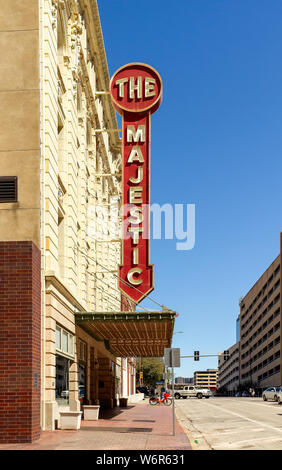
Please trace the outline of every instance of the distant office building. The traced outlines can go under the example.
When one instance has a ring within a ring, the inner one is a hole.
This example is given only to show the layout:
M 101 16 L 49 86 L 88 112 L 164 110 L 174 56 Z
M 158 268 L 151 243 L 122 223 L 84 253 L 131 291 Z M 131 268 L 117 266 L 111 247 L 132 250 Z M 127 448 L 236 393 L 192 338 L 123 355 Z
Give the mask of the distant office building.
M 175 380 L 175 384 L 191 384 L 189 385 L 193 384 L 193 378 L 181 377 L 176 377 Z
M 228 348 L 229 354 L 229 358 L 226 360 L 224 360 L 224 353 L 219 353 L 218 362 L 218 389 L 224 389 L 227 394 L 231 394 L 235 393 L 238 389 L 239 385 L 240 363 L 240 342 L 236 342 L 236 344 Z
M 265 388 L 271 385 L 276 386 L 280 386 L 282 382 L 281 371 L 281 342 L 280 338 L 281 320 L 281 247 L 280 253 L 245 296 L 240 303 L 240 341 L 241 345 L 240 358 L 240 382 L 247 385 L 251 384 L 259 388 Z M 280 233 L 280 244 L 282 237 Z
M 281 321 L 281 277 L 282 235 L 281 231 L 280 236 L 280 253 L 244 297 L 240 298 L 240 313 L 236 321 L 236 344 L 229 348 L 230 357 L 227 361 L 223 361 L 223 352 L 219 356 L 219 388 L 225 387 L 228 393 L 240 389 L 253 387 L 259 391 L 270 386 L 280 386 L 282 382 L 281 353 L 281 341 L 280 337 Z
M 205 371 L 198 371 L 194 372 L 194 385 L 196 386 L 200 386 L 212 389 L 217 389 L 218 383 L 218 369 L 208 369 Z

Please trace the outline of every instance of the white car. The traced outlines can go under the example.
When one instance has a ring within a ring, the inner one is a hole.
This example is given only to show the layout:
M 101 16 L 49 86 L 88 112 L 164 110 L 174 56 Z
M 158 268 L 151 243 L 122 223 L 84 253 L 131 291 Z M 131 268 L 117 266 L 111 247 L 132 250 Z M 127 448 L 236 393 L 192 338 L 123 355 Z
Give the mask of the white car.
M 277 401 L 279 392 L 282 391 L 281 387 L 270 387 L 263 391 L 262 397 L 264 401 L 270 400 Z
M 280 390 L 277 395 L 277 401 L 278 405 L 282 404 L 282 388 L 280 388 Z
M 197 397 L 199 400 L 203 397 L 208 398 L 213 395 L 210 389 L 197 386 L 191 386 L 175 385 L 174 390 L 174 395 L 175 399 L 179 399 L 182 397 L 184 400 L 188 397 Z M 172 390 L 169 390 L 169 393 L 172 394 Z

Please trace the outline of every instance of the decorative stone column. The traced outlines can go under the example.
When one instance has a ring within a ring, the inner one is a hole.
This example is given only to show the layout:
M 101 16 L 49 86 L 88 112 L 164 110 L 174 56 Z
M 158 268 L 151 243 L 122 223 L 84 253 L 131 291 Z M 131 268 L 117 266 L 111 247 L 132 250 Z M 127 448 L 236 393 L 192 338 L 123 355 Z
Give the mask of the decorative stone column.
M 98 359 L 95 355 L 95 351 L 93 347 L 91 347 L 90 350 L 90 404 L 97 405 L 99 405 L 98 384 L 99 368 L 99 364 Z
M 75 361 L 70 363 L 69 374 L 69 406 L 71 411 L 80 411 L 81 407 L 81 405 L 79 400 L 78 381 L 77 383 L 78 371 L 78 365 Z

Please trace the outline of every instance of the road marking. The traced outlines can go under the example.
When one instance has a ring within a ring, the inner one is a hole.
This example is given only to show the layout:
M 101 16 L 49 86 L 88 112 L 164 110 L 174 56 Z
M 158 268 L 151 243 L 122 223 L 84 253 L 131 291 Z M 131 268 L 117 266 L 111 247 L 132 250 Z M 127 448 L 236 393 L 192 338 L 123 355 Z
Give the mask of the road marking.
M 213 449 L 225 447 L 231 447 L 238 446 L 249 443 L 251 444 L 255 442 L 261 441 L 280 442 L 282 438 L 277 438 L 276 436 L 274 437 L 268 437 L 252 439 L 251 440 L 237 441 L 233 443 L 230 443 L 218 445 L 212 445 Z
M 264 431 L 260 428 L 250 428 L 247 424 L 246 426 L 238 428 L 231 429 L 225 430 L 218 430 L 218 432 L 214 432 L 213 430 L 203 433 L 206 435 L 219 436 L 224 436 L 230 434 L 235 434 L 245 432 L 262 432 Z
M 248 399 L 247 403 L 255 405 L 263 406 L 266 407 L 266 406 L 275 408 L 281 406 L 276 403 L 278 402 L 273 401 L 268 401 L 266 402 L 262 401 L 260 402 L 249 400 Z M 231 397 L 232 402 L 235 402 L 239 403 L 236 399 L 232 399 Z M 282 410 L 282 407 L 281 408 Z
M 211 404 L 208 405 L 211 406 L 212 406 L 217 409 L 219 408 L 222 409 L 228 413 L 232 415 L 240 417 L 240 418 L 245 420 L 256 424 L 279 432 L 282 433 L 282 428 L 278 428 L 274 426 L 266 424 L 256 420 L 251 419 L 239 414 L 232 411 L 228 410 L 221 405 L 222 406 Z
M 276 404 L 278 403 L 273 401 L 271 402 L 260 402 L 262 403 L 257 402 L 253 402 L 249 401 L 248 403 L 254 405 L 262 406 L 267 407 L 267 406 L 272 408 L 278 408 L 276 407 L 280 408 L 280 405 Z M 282 410 L 282 407 L 281 408 Z

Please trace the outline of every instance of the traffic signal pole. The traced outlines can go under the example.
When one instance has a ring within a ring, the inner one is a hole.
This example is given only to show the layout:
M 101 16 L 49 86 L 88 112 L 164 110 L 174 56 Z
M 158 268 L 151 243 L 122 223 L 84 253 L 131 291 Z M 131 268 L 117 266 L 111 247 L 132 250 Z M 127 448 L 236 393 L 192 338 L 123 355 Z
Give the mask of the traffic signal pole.
M 207 355 L 202 354 L 200 355 L 199 351 L 195 351 L 194 354 L 195 355 L 184 355 L 179 357 L 182 358 L 194 358 L 194 360 L 198 361 L 200 357 L 219 357 L 220 354 L 205 354 Z M 224 360 L 228 360 L 230 356 L 229 352 L 227 349 L 226 351 L 220 355 L 223 355 Z M 195 354 L 196 353 L 198 354 Z
M 218 354 L 214 354 L 202 355 L 202 354 L 197 357 L 217 357 L 220 355 Z M 186 355 L 184 356 L 180 356 L 180 358 L 194 358 L 194 355 Z

